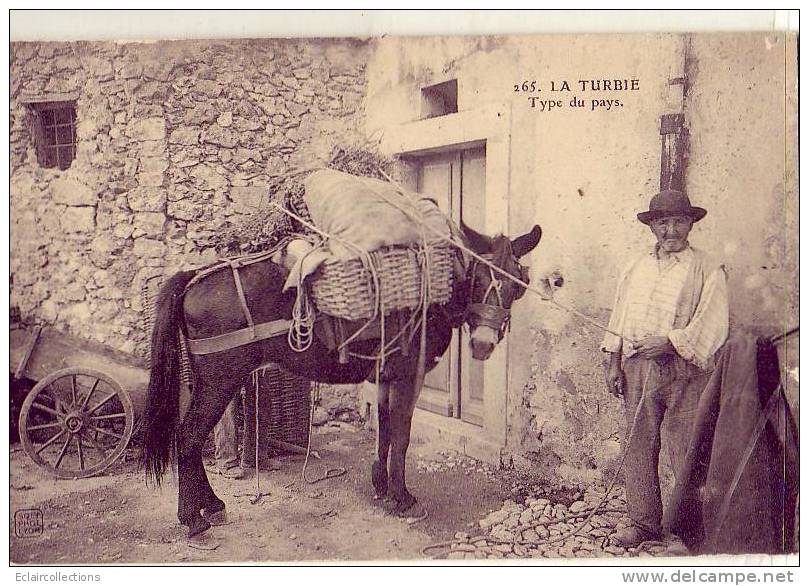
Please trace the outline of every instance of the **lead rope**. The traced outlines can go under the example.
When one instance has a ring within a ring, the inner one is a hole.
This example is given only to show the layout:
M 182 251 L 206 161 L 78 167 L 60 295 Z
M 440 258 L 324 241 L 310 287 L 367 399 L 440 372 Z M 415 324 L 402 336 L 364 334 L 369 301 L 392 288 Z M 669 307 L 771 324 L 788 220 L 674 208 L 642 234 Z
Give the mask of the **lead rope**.
M 338 467 L 328 468 L 321 477 L 310 480 L 306 478 L 306 472 L 311 451 L 311 443 L 313 424 L 313 417 L 316 404 L 319 400 L 320 396 L 320 388 L 318 383 L 312 383 L 310 397 L 310 405 L 309 428 L 305 458 L 301 473 L 301 479 L 308 484 L 315 484 L 322 481 L 344 475 L 348 472 L 345 467 Z
M 442 240 L 458 248 L 499 274 L 517 284 L 539 296 L 542 300 L 578 317 L 596 328 L 631 342 L 636 341 L 629 339 L 601 324 L 589 316 L 546 295 L 537 288 L 525 282 L 490 262 L 461 243 L 454 241 L 439 230 L 419 220 L 408 210 L 380 192 L 380 197 L 416 221 L 421 223 L 423 227 L 429 230 Z M 388 181 L 402 192 L 402 188 L 387 174 L 382 169 L 378 170 Z

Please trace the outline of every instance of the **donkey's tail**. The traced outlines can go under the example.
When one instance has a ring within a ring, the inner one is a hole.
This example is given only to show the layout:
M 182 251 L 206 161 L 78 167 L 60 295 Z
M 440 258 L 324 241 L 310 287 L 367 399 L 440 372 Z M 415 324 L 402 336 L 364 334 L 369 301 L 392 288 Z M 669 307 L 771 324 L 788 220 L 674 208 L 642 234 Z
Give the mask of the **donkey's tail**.
M 182 321 L 182 303 L 184 289 L 195 274 L 194 270 L 175 274 L 160 288 L 155 307 L 155 317 L 151 343 L 151 368 L 147 402 L 145 413 L 145 434 L 143 446 L 143 456 L 147 482 L 152 481 L 158 486 L 166 469 L 173 461 L 176 454 L 176 430 L 179 417 L 180 364 L 180 329 Z

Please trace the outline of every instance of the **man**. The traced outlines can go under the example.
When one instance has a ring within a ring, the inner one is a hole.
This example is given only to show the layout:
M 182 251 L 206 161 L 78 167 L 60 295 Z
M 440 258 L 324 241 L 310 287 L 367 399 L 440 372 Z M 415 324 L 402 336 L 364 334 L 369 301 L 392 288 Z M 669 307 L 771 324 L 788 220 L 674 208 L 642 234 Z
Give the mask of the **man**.
M 634 547 L 645 541 L 662 539 L 662 506 L 658 472 L 661 424 L 666 424 L 669 456 L 676 475 L 685 455 L 700 393 L 707 380 L 705 373 L 711 369 L 714 355 L 726 339 L 728 330 L 728 302 L 725 268 L 711 261 L 705 253 L 689 246 L 688 237 L 693 225 L 706 215 L 706 209 L 692 206 L 687 196 L 679 191 L 665 190 L 652 197 L 648 211 L 637 214 L 639 221 L 649 226 L 657 241 L 653 248 L 631 262 L 620 277 L 609 329 L 619 335 L 607 333 L 601 349 L 609 353 L 606 380 L 611 394 L 624 397 L 627 426 L 625 437 L 626 456 L 624 466 L 628 514 L 632 523 L 612 536 L 613 543 L 626 547 Z
M 241 393 L 237 393 L 228 405 L 221 418 L 214 428 L 213 432 L 214 436 L 215 452 L 215 471 L 230 478 L 239 479 L 244 477 L 244 470 L 240 463 L 237 429 L 237 421 L 236 417 L 237 411 L 241 406 Z
M 252 383 L 234 396 L 213 431 L 215 447 L 215 471 L 229 478 L 240 479 L 250 476 L 255 468 L 256 442 L 255 388 Z M 269 420 L 270 416 L 269 399 L 265 395 L 260 402 L 258 434 L 259 440 L 259 470 L 278 470 L 277 466 L 270 456 L 269 435 Z M 237 412 L 242 406 L 242 400 L 244 408 L 243 444 L 240 458 L 237 431 Z

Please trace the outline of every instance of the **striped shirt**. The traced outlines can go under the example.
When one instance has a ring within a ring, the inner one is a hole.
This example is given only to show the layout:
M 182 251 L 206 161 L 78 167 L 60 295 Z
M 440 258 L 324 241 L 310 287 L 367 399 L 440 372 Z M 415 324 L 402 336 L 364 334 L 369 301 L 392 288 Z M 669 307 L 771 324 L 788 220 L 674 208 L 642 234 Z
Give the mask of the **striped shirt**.
M 694 250 L 689 247 L 680 252 L 670 254 L 667 259 L 658 259 L 656 246 L 652 251 L 633 261 L 622 274 L 610 322 L 609 329 L 621 334 L 622 338 L 610 333 L 605 334 L 601 349 L 608 352 L 622 352 L 626 358 L 636 353 L 632 341 L 639 341 L 650 336 L 667 336 L 680 356 L 701 368 L 708 368 L 713 356 L 726 339 L 728 331 L 728 295 L 724 269 L 720 267 L 707 274 L 703 284 L 688 278 L 695 273 L 693 263 L 700 262 Z M 687 285 L 695 288 L 701 285 L 702 290 L 692 317 L 677 315 L 684 310 L 679 302 Z M 675 327 L 675 323 L 686 324 L 682 327 Z

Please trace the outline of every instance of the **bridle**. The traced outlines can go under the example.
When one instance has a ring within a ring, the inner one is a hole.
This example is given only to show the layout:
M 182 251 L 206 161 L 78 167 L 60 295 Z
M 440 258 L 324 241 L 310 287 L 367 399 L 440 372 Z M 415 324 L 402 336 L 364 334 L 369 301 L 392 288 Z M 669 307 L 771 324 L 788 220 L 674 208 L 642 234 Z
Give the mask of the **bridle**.
M 503 281 L 490 266 L 486 266 L 491 280 L 480 301 L 471 303 L 467 307 L 465 319 L 472 330 L 480 326 L 486 326 L 498 332 L 498 343 L 510 328 L 511 310 L 506 306 L 502 293 Z M 475 258 L 470 265 L 469 290 L 471 295 L 474 291 L 477 269 L 482 263 Z M 514 259 L 520 268 L 522 279 L 527 282 L 527 270 Z M 492 263 L 493 255 L 485 254 L 481 257 Z M 492 295 L 496 303 L 487 302 Z

